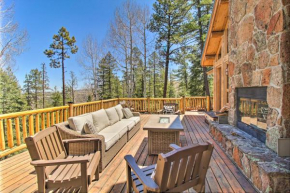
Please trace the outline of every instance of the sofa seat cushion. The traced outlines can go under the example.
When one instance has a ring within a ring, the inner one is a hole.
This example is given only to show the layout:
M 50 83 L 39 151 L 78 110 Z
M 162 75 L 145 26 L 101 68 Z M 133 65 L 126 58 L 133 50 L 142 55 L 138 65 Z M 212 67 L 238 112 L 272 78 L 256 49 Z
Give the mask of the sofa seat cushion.
M 135 121 L 131 120 L 123 119 L 119 122 L 126 122 L 128 129 L 128 131 L 132 130 L 135 125 L 136 125 Z
M 112 107 L 110 108 L 109 108 L 105 110 L 109 119 L 110 123 L 110 125 L 112 125 L 119 121 L 119 119 L 120 121 L 119 116 L 115 108 L 116 107 Z
M 115 108 L 118 114 L 119 118 L 119 120 L 122 120 L 124 117 L 123 111 L 122 110 L 123 108 L 121 104 L 117 105 L 116 104 Z
M 81 134 L 81 133 L 85 133 L 83 131 L 84 126 L 86 122 L 93 122 L 93 119 L 91 114 L 86 114 L 82 115 L 73 117 L 69 117 L 68 120 L 69 125 L 71 129 L 76 131 Z
M 106 151 L 110 149 L 114 144 L 118 142 L 119 138 L 119 134 L 118 133 L 114 133 L 106 132 L 105 129 L 103 130 L 100 132 L 99 131 L 99 135 L 100 135 L 104 136 L 105 140 L 105 149 Z
M 95 112 L 91 113 L 91 115 L 93 119 L 93 123 L 97 131 L 98 132 L 102 131 L 102 130 L 110 125 L 110 121 L 105 110 L 104 109 L 100 109 L 102 110 L 99 110 Z
M 140 122 L 140 117 L 139 116 L 135 116 L 133 117 L 132 117 L 128 119 L 122 119 L 123 122 L 123 120 L 126 121 L 134 121 L 135 123 L 135 125 Z
M 122 122 L 120 121 L 118 122 L 113 125 L 111 125 L 111 126 L 104 129 L 104 132 L 114 133 L 118 133 L 119 134 L 119 138 L 123 137 L 123 135 L 125 135 L 127 133 L 128 129 L 128 122 Z

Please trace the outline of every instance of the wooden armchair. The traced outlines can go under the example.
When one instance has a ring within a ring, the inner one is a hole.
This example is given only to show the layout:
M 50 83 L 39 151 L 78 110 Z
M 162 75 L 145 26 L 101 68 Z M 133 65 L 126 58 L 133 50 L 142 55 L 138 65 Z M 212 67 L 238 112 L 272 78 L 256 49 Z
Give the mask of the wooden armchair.
M 55 189 L 64 189 L 68 191 L 77 189 L 81 192 L 88 192 L 88 187 L 94 176 L 96 180 L 99 178 L 99 173 L 100 151 L 98 151 L 100 145 L 99 143 L 99 139 L 89 138 L 66 140 L 62 141 L 60 134 L 56 127 L 54 126 L 42 131 L 33 136 L 25 138 L 25 141 L 32 160 L 31 165 L 34 166 L 36 171 L 38 184 L 38 192 L 44 192 Z M 85 142 L 94 147 L 94 151 L 89 152 L 85 152 L 80 149 L 77 155 L 71 155 L 69 152 L 69 144 L 74 143 L 81 143 L 85 143 Z
M 198 144 L 190 146 L 184 147 L 180 147 L 171 143 L 170 147 L 174 150 L 165 154 L 159 154 L 158 157 L 157 164 L 153 165 L 140 169 L 131 155 L 124 156 L 127 163 L 127 192 L 132 192 L 132 187 L 135 192 L 181 192 L 191 188 L 198 192 L 205 192 L 205 178 L 206 174 L 209 164 L 213 149 L 213 145 L 209 142 L 206 143 Z

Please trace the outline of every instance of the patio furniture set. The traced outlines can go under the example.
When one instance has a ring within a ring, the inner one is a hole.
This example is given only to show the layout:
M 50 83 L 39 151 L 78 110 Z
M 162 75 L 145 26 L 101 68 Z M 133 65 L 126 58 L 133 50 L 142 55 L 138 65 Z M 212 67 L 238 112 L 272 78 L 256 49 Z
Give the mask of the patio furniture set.
M 60 123 L 41 131 L 25 140 L 32 161 L 31 163 L 35 168 L 37 176 L 38 186 L 38 192 L 46 192 L 50 190 L 59 190 L 64 187 L 69 192 L 73 191 L 80 192 L 88 192 L 89 185 L 95 180 L 99 180 L 99 175 L 120 150 L 134 135 L 140 128 L 140 114 L 131 111 L 127 108 L 118 105 L 107 109 L 102 109 L 95 112 L 69 118 L 67 122 Z M 184 131 L 178 115 L 152 115 L 149 120 L 144 126 L 144 130 L 148 130 L 148 136 L 149 154 L 159 154 L 157 164 L 140 169 L 131 155 L 125 156 L 127 172 L 127 192 L 145 192 L 149 191 L 158 192 L 179 192 L 193 187 L 197 191 L 204 191 L 205 177 L 213 149 L 213 145 L 209 143 L 205 144 L 199 144 L 183 147 L 179 147 L 179 132 Z

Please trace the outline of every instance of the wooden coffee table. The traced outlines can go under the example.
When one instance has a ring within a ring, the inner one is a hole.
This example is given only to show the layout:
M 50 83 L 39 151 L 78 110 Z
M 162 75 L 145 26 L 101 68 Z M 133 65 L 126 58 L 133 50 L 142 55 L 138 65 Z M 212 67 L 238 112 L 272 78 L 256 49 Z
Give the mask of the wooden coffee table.
M 143 128 L 144 130 L 148 130 L 148 149 L 149 155 L 162 153 L 166 153 L 172 150 L 168 146 L 173 143 L 179 145 L 179 132 L 184 130 L 179 117 L 178 115 L 151 115 L 151 116 L 148 121 L 144 126 Z

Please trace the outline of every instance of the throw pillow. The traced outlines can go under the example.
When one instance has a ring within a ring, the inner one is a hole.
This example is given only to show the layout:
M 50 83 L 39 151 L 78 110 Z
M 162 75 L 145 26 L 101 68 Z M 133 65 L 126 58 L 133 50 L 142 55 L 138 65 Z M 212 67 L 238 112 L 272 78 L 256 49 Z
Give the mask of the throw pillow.
M 105 110 L 103 109 L 97 111 L 92 113 L 93 123 L 97 131 L 98 132 L 99 132 L 110 125 L 110 121 L 107 115 Z
M 98 133 L 97 130 L 91 121 L 87 121 L 84 126 L 84 130 L 85 134 L 97 134 Z
M 133 115 L 130 109 L 128 108 L 123 108 L 122 110 L 124 115 L 126 119 L 128 119 L 132 117 L 133 117 Z
M 119 116 L 119 120 L 122 120 L 124 117 L 123 111 L 122 110 L 123 108 L 121 104 L 120 104 L 116 106 L 115 107 L 115 108 Z
M 112 108 L 109 108 L 105 110 L 110 121 L 110 125 L 112 125 L 120 120 L 119 117 L 119 116 L 115 108 L 114 107 L 110 107 Z
M 68 119 L 69 125 L 71 129 L 77 131 L 78 133 L 82 133 L 84 126 L 87 121 L 89 121 L 93 122 L 93 119 L 91 114 L 86 114 L 82 115 L 73 117 L 71 117 Z

